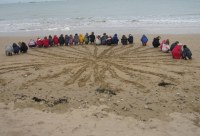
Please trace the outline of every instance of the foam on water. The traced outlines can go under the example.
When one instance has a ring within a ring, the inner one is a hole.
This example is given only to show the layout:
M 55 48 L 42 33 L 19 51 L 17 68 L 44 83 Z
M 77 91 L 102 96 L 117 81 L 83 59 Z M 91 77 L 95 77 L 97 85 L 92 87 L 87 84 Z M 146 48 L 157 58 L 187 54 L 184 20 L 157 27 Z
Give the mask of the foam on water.
M 176 29 L 177 32 L 182 29 L 188 32 L 187 29 L 194 30 L 195 33 L 200 33 L 199 29 L 200 29 L 200 0 L 170 0 L 166 1 L 162 0 L 127 0 L 126 2 L 121 0 L 112 0 L 108 1 L 104 0 L 98 2 L 91 0 L 80 0 L 46 1 L 42 1 L 42 3 L 38 3 L 40 0 L 27 3 L 4 4 L 0 4 L 0 34 L 12 32 L 39 32 L 43 31 L 49 32 L 60 31 L 69 32 L 93 30 L 94 31 L 98 30 L 107 31 L 114 30 L 119 31 L 124 30 L 141 31 L 141 33 L 149 33 L 152 29 L 159 30 L 158 33 L 162 33 L 163 29 L 169 28 L 169 30 Z M 175 6 L 179 4 L 179 7 Z

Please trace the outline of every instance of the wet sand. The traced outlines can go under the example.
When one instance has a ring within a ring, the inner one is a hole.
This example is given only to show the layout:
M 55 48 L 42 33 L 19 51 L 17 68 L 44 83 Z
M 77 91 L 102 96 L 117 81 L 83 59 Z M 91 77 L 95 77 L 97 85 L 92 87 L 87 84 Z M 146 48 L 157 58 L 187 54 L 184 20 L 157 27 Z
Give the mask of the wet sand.
M 140 36 L 136 35 L 134 45 L 122 46 L 123 45 L 114 46 L 100 46 L 88 45 L 51 47 L 46 49 L 40 48 L 29 49 L 27 54 L 14 55 L 10 57 L 5 56 L 4 49 L 7 44 L 20 41 L 28 42 L 31 37 L 0 37 L 0 76 L 0 121 L 1 135 L 5 136 L 22 135 L 86 135 L 134 135 L 160 135 L 187 136 L 189 135 L 196 136 L 200 134 L 200 100 L 199 87 L 200 67 L 199 54 L 200 48 L 198 45 L 200 35 L 161 35 L 161 40 L 166 39 L 170 39 L 170 43 L 177 41 L 187 45 L 191 50 L 193 54 L 193 60 L 173 60 L 171 55 L 166 53 L 162 53 L 159 48 L 153 48 L 151 45 L 152 39 L 158 35 L 147 35 L 149 38 L 148 46 L 143 47 L 139 41 Z M 171 84 L 164 86 L 158 86 L 163 81 Z

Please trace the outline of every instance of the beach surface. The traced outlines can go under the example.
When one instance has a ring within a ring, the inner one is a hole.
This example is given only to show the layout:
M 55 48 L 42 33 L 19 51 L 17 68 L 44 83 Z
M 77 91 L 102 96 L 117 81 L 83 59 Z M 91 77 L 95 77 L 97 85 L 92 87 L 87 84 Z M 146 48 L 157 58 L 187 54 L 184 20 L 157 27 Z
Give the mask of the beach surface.
M 100 46 L 90 45 L 64 46 L 45 48 L 39 48 L 29 49 L 27 54 L 23 54 L 11 56 L 5 56 L 5 46 L 16 42 L 23 41 L 28 42 L 30 38 L 36 39 L 36 37 L 15 37 L 9 36 L 0 38 L 0 136 L 37 136 L 41 135 L 46 136 L 63 136 L 67 135 L 74 136 L 80 135 L 85 136 L 91 136 L 114 135 L 119 136 L 123 135 L 130 136 L 134 135 L 141 136 L 147 135 L 150 136 L 200 136 L 200 130 L 200 57 L 199 34 L 179 35 L 171 35 L 161 35 L 161 40 L 166 39 L 170 39 L 170 44 L 176 41 L 188 45 L 193 54 L 193 60 L 173 60 L 170 53 L 162 53 L 159 48 L 152 48 L 152 39 L 158 35 L 147 35 L 149 39 L 148 45 L 144 47 L 140 42 L 141 35 L 134 35 L 135 41 L 133 45 L 122 46 L 121 44 L 117 46 Z

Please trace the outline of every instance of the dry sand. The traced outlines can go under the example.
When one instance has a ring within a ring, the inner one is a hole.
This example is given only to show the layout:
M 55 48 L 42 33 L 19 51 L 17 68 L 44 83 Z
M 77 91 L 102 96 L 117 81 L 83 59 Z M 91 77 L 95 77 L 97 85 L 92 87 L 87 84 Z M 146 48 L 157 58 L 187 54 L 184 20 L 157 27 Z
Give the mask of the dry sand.
M 198 45 L 200 35 L 161 35 L 162 39 L 170 39 L 171 44 L 177 40 L 184 44 L 188 45 L 193 54 L 193 60 L 173 60 L 170 54 L 163 53 L 157 48 L 153 48 L 151 45 L 152 38 L 157 35 L 148 35 L 149 39 L 149 45 L 145 47 L 141 46 L 140 36 L 135 36 L 135 44 L 126 46 L 99 46 L 89 45 L 64 47 L 39 48 L 29 49 L 27 54 L 14 55 L 10 57 L 5 56 L 4 49 L 7 44 L 20 41 L 28 42 L 31 37 L 0 37 L 0 103 L 0 136 L 6 136 L 31 135 L 35 136 L 44 135 L 52 136 L 69 135 L 97 136 L 104 135 L 136 135 L 140 136 L 144 135 L 157 136 L 161 135 L 168 136 L 186 136 L 190 135 L 195 136 L 200 135 L 200 59 L 200 48 Z M 171 84 L 164 87 L 157 85 L 163 81 Z

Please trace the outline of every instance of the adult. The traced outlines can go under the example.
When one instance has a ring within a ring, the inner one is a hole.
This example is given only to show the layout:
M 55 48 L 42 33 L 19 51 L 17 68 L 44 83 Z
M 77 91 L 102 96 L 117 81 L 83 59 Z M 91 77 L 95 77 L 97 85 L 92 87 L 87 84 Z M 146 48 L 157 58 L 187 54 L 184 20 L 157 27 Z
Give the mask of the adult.
M 53 40 L 54 45 L 58 46 L 59 42 L 59 40 L 57 36 L 58 35 L 54 35 Z

